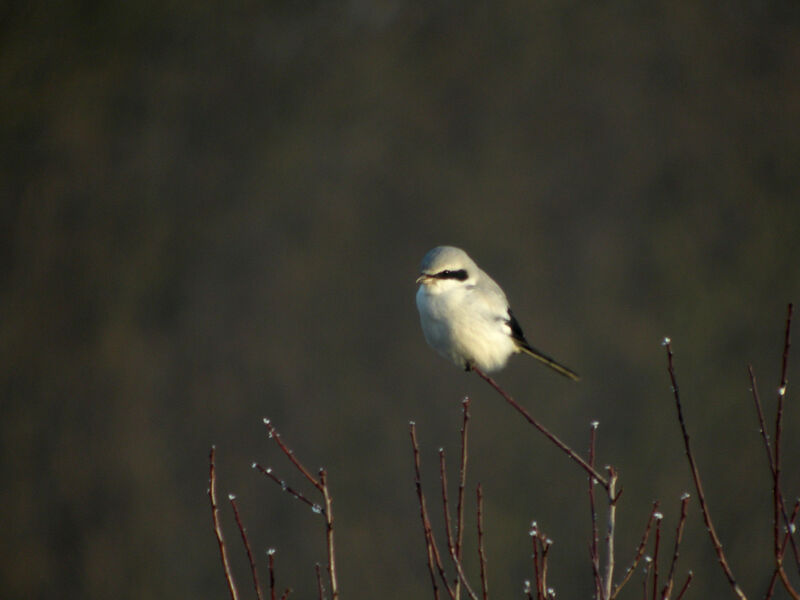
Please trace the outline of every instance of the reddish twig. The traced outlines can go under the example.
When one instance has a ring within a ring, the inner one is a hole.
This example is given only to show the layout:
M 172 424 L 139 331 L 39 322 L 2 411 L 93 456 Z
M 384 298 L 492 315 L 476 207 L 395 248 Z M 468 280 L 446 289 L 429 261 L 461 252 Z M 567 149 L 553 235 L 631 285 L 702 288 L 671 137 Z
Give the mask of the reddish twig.
M 231 600 L 238 600 L 238 593 L 230 566 L 222 531 L 219 523 L 219 519 L 218 515 L 219 511 L 216 496 L 215 454 L 215 446 L 212 445 L 209 456 L 209 484 L 208 493 L 211 505 L 213 527 L 219 547 L 224 574 L 231 598 Z
M 322 514 L 322 507 L 308 499 L 303 493 L 289 485 L 284 479 L 282 479 L 275 475 L 271 467 L 266 468 L 258 463 L 254 462 L 251 465 L 252 468 L 256 469 L 280 486 L 282 490 L 310 507 L 314 513 Z
M 274 558 L 275 550 L 271 548 L 267 551 L 268 559 L 268 564 L 270 587 L 270 600 L 276 600 L 275 576 L 274 565 Z
M 649 579 L 653 566 L 653 562 L 651 557 L 647 556 L 645 558 L 647 565 L 644 572 L 642 583 L 642 599 L 647 600 L 647 586 Z
M 289 596 L 292 591 L 292 589 L 290 588 L 286 588 L 286 589 L 282 595 L 281 598 L 281 600 L 286 600 Z
M 442 490 L 442 500 L 445 524 L 445 532 L 448 550 L 448 554 L 454 554 L 458 556 L 455 539 L 452 531 L 447 488 L 447 480 L 444 448 L 439 448 L 440 468 L 440 478 Z M 454 583 L 455 587 L 455 593 L 457 599 L 460 595 L 460 581 L 457 577 Z
M 533 551 L 534 574 L 537 593 L 537 599 L 545 599 L 551 596 L 550 591 L 547 587 L 547 575 L 548 567 L 547 558 L 552 541 L 544 533 L 539 530 L 537 523 L 533 520 L 529 533 L 532 539 Z
M 780 510 L 788 530 L 789 524 L 781 490 L 781 447 L 783 412 L 784 403 L 788 381 L 788 360 L 791 343 L 791 327 L 793 312 L 793 304 L 789 303 L 787 310 L 787 314 L 782 358 L 781 377 L 780 385 L 778 389 L 778 398 L 776 416 L 774 452 L 774 496 L 776 508 L 776 528 L 778 518 L 777 511 Z M 789 536 L 797 569 L 800 571 L 800 554 L 793 536 Z M 788 579 L 784 576 L 782 580 L 788 591 L 792 587 L 787 585 Z M 782 564 L 782 556 L 776 555 L 776 559 Z M 777 551 L 778 538 L 776 534 L 775 541 Z
M 488 585 L 487 562 L 484 544 L 483 513 L 483 500 L 482 487 L 479 482 L 476 489 L 477 503 L 477 523 L 478 551 L 482 589 L 482 594 L 483 600 L 489 600 Z
M 790 516 L 788 528 L 784 535 L 783 541 L 780 547 L 780 555 L 782 556 L 788 545 L 790 537 L 795 528 L 795 522 L 799 511 L 800 513 L 800 500 L 796 500 L 793 510 Z M 777 565 L 773 571 L 773 572 L 767 592 L 764 596 L 765 600 L 769 600 L 772 596 L 774 592 L 774 587 L 778 579 L 781 566 Z
M 642 538 L 636 552 L 631 564 L 626 571 L 622 579 L 614 588 L 609 600 L 614 600 L 622 589 L 628 582 L 633 575 L 641 559 L 644 554 L 651 530 L 659 505 L 658 501 L 654 501 L 652 508 L 649 514 Z
M 457 557 L 461 560 L 464 523 L 464 499 L 466 480 L 468 449 L 468 428 L 470 417 L 469 409 L 470 403 L 469 397 L 465 397 L 462 402 L 462 406 L 463 418 L 461 432 L 461 456 L 459 472 L 458 499 L 456 513 L 456 543 L 455 548 Z
M 599 534 L 597 522 L 597 514 L 596 510 L 594 488 L 597 482 L 593 475 L 588 475 L 588 492 L 590 509 L 591 523 L 590 557 L 592 568 L 595 587 L 595 596 L 598 600 L 602 598 L 602 588 L 600 572 L 599 543 Z M 595 461 L 596 434 L 599 422 L 593 421 L 590 428 L 589 461 L 590 466 L 595 469 Z
M 449 596 L 454 599 L 455 595 L 444 572 L 439 553 L 435 543 L 431 526 L 427 513 L 426 503 L 424 493 L 422 489 L 419 450 L 416 434 L 415 422 L 410 422 L 410 435 L 414 460 L 415 476 L 415 483 L 425 539 L 429 571 L 435 600 L 439 598 L 439 591 L 436 576 L 436 570 L 437 568 L 447 590 Z
M 268 431 L 269 437 L 274 440 L 280 449 L 288 458 L 293 465 L 322 495 L 323 506 L 309 500 L 304 494 L 288 485 L 285 481 L 274 475 L 271 468 L 265 468 L 257 463 L 252 463 L 252 467 L 257 469 L 267 476 L 277 484 L 285 491 L 309 506 L 315 514 L 324 516 L 326 528 L 327 568 L 330 584 L 331 600 L 337 600 L 339 595 L 336 568 L 336 564 L 334 544 L 334 524 L 332 508 L 332 499 L 327 481 L 327 472 L 323 469 L 319 470 L 319 479 L 315 478 L 305 466 L 295 457 L 294 453 L 282 440 L 280 433 L 275 429 L 270 420 L 265 418 L 263 421 Z
M 591 476 L 595 477 L 600 484 L 608 490 L 609 484 L 608 480 L 600 474 L 593 468 L 583 458 L 536 420 L 519 404 L 508 394 L 490 377 L 477 367 L 472 364 L 471 369 L 487 382 L 514 408 L 532 425 L 548 438 L 554 444 L 564 452 Z
M 679 551 L 688 512 L 688 505 L 690 498 L 689 493 L 685 493 L 681 498 L 681 510 L 678 524 L 676 530 L 673 554 L 670 565 L 667 577 L 667 582 L 662 591 L 662 600 L 668 600 L 672 592 L 674 585 L 674 577 L 675 569 L 679 555 Z
M 653 573 L 652 596 L 653 600 L 656 600 L 657 596 L 659 571 L 658 570 L 658 564 L 661 533 L 661 524 L 664 516 L 659 512 L 654 515 L 656 519 L 656 525 L 654 545 L 653 559 L 652 563 L 653 567 Z
M 315 478 L 311 474 L 299 461 L 294 455 L 294 452 L 283 443 L 280 433 L 276 430 L 268 418 L 264 418 L 263 422 L 268 431 L 269 438 L 274 440 L 279 447 L 294 465 L 308 480 L 313 485 L 322 493 L 322 487 L 320 482 Z
M 685 594 L 688 589 L 691 582 L 693 578 L 693 572 L 690 570 L 687 575 L 687 578 L 678 595 L 675 600 L 681 600 Z
M 229 498 L 234 514 L 237 525 L 241 535 L 242 539 L 250 565 L 251 573 L 253 580 L 254 587 L 258 600 L 263 600 L 263 596 L 261 590 L 255 562 L 250 544 L 246 532 L 245 528 L 242 522 L 234 494 L 229 494 Z
M 324 600 L 325 596 L 324 595 L 324 587 L 322 579 L 320 563 L 315 563 L 315 570 L 317 583 L 318 595 L 319 600 Z
M 691 450 L 690 440 L 685 423 L 683 415 L 678 384 L 676 378 L 673 362 L 673 355 L 669 338 L 665 338 L 663 344 L 666 348 L 668 364 L 668 368 L 680 426 L 684 442 L 685 450 L 706 527 L 713 545 L 720 565 L 735 595 L 742 600 L 746 600 L 746 596 L 736 581 L 728 562 L 710 516 L 710 511 L 705 499 L 698 467 Z
M 535 585 L 537 593 L 537 600 L 541 600 L 543 596 L 543 586 L 541 569 L 540 565 L 539 548 L 539 534 L 537 524 L 534 520 L 531 525 L 530 535 L 532 540 L 533 550 L 532 556 L 533 558 L 534 573 Z

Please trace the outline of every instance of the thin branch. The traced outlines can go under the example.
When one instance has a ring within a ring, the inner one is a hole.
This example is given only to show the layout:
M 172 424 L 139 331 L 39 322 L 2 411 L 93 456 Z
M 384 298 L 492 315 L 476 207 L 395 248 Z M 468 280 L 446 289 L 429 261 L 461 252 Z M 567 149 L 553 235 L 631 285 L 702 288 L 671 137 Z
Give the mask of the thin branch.
M 445 525 L 445 532 L 447 545 L 449 554 L 456 554 L 456 544 L 452 530 L 447 489 L 447 481 L 445 455 L 444 448 L 439 448 L 440 468 L 440 478 L 442 490 L 442 500 Z M 455 581 L 455 592 L 456 598 L 460 598 L 460 581 L 457 577 Z
M 788 545 L 790 537 L 795 527 L 795 521 L 800 510 L 800 500 L 796 500 L 795 504 L 789 520 L 789 527 L 785 533 L 784 538 L 779 550 L 779 555 L 782 556 Z M 774 587 L 779 576 L 779 571 L 783 566 L 777 564 L 773 572 L 767 592 L 764 596 L 765 600 L 769 600 L 772 596 L 774 592 Z
M 588 491 L 591 521 L 591 527 L 590 556 L 595 586 L 595 596 L 598 600 L 602 598 L 602 587 L 600 573 L 599 542 L 599 535 L 596 510 L 594 488 L 597 482 L 593 476 L 589 474 L 588 479 Z M 596 437 L 598 422 L 594 421 L 591 425 L 590 430 L 589 459 L 590 466 L 595 469 L 595 457 Z
M 542 577 L 539 553 L 539 533 L 537 524 L 535 521 L 531 523 L 531 528 L 529 533 L 531 537 L 533 546 L 533 552 L 532 554 L 534 570 L 535 585 L 537 593 L 537 600 L 542 600 L 544 587 Z
M 266 468 L 258 463 L 254 462 L 250 465 L 256 469 L 276 483 L 285 492 L 293 496 L 293 497 L 309 506 L 314 513 L 322 514 L 324 509 L 310 500 L 301 492 L 288 485 L 286 481 L 276 476 L 270 466 Z
M 778 399 L 776 416 L 774 452 L 774 491 L 776 528 L 778 519 L 777 513 L 779 508 L 788 529 L 788 516 L 786 512 L 781 489 L 781 446 L 783 413 L 784 401 L 786 396 L 788 360 L 791 343 L 791 327 L 793 312 L 793 304 L 789 303 L 787 313 L 782 359 L 781 380 L 778 392 Z M 790 540 L 797 569 L 800 571 L 800 555 L 793 536 L 791 536 Z M 781 578 L 785 585 L 788 580 L 785 576 Z M 777 551 L 778 538 L 776 534 L 775 545 Z M 782 561 L 782 556 L 775 556 L 778 561 Z
M 490 377 L 477 367 L 473 365 L 471 369 L 494 388 L 497 392 L 531 424 L 548 438 L 552 442 L 565 453 L 591 476 L 593 476 L 604 488 L 608 489 L 609 485 L 609 481 L 588 464 L 585 460 L 535 419 Z
M 283 442 L 280 435 L 274 427 L 269 419 L 265 418 L 264 417 L 263 422 L 267 429 L 270 439 L 274 439 L 276 443 L 279 447 L 299 471 L 321 492 L 323 491 L 321 484 L 317 479 L 313 477 L 309 471 L 296 458 L 293 451 L 286 446 Z
M 607 529 L 606 540 L 606 568 L 604 578 L 604 598 L 611 598 L 613 574 L 615 563 L 614 546 L 615 538 L 616 502 L 619 496 L 615 496 L 617 479 L 617 474 L 614 468 L 609 466 L 608 471 L 609 473 L 607 490 L 609 499 L 608 504 Z
M 339 595 L 336 568 L 334 541 L 334 523 L 332 509 L 332 500 L 327 481 L 327 473 L 324 468 L 319 470 L 319 480 L 324 502 L 324 514 L 326 522 L 326 534 L 328 561 L 328 568 L 331 590 L 331 596 L 332 600 L 337 600 Z
M 256 565 L 246 531 L 241 519 L 235 497 L 233 494 L 229 494 L 229 500 L 233 509 L 235 520 L 239 529 L 250 565 L 251 573 L 253 580 L 254 587 L 258 600 L 263 600 L 263 598 L 257 572 Z
M 268 564 L 270 587 L 270 600 L 276 600 L 275 576 L 274 565 L 274 560 L 275 550 L 271 548 L 267 551 L 268 559 Z
M 643 535 L 631 564 L 626 571 L 622 579 L 614 588 L 609 600 L 614 600 L 618 595 L 621 590 L 628 582 L 633 575 L 645 551 L 646 546 L 650 533 L 659 505 L 659 501 L 654 501 L 645 527 Z
M 667 582 L 662 591 L 662 600 L 668 600 L 672 592 L 674 584 L 674 577 L 675 569 L 679 555 L 679 551 L 688 512 L 688 505 L 690 498 L 689 494 L 685 493 L 681 499 L 681 510 L 678 524 L 676 530 L 673 554 L 668 573 Z
M 694 482 L 706 527 L 717 555 L 718 561 L 735 595 L 742 600 L 746 600 L 746 596 L 738 584 L 728 563 L 720 541 L 713 524 L 705 498 L 698 468 L 691 450 L 690 441 L 683 415 L 678 386 L 673 363 L 673 355 L 669 338 L 663 340 L 666 348 L 668 363 L 668 367 L 673 393 L 677 408 L 678 418 L 682 433 L 687 457 Z
M 472 600 L 479 600 L 476 594 L 471 587 L 468 582 L 462 568 L 461 561 L 453 554 L 451 556 L 457 571 L 458 576 L 460 580 L 463 584 L 465 589 Z
M 469 411 L 470 401 L 470 397 L 465 397 L 462 401 L 463 420 L 461 431 L 461 456 L 459 474 L 458 497 L 456 515 L 456 544 L 455 549 L 456 555 L 461 561 L 462 553 L 462 547 L 464 524 L 464 498 L 466 481 L 468 450 L 468 427 L 470 419 L 470 415 Z
M 483 600 L 489 600 L 488 585 L 487 562 L 484 544 L 483 513 L 483 502 L 482 485 L 478 483 L 476 492 L 477 500 L 477 524 L 478 546 L 478 552 L 480 568 L 480 573 L 482 588 L 482 596 Z
M 685 594 L 688 589 L 691 582 L 693 578 L 693 572 L 690 570 L 687 575 L 687 578 L 678 595 L 675 600 L 681 600 Z
M 415 474 L 415 483 L 425 539 L 429 571 L 435 600 L 439 599 L 439 590 L 436 577 L 436 565 L 443 580 L 449 596 L 454 599 L 454 594 L 444 573 L 438 550 L 436 546 L 427 512 L 426 504 L 421 482 L 421 474 L 418 442 L 417 441 L 415 424 L 411 421 L 410 426 L 410 435 L 414 460 Z
M 319 600 L 324 600 L 325 596 L 324 595 L 324 587 L 322 579 L 320 563 L 315 563 L 315 570 L 317 583 L 318 595 Z
M 215 455 L 215 446 L 212 445 L 209 456 L 209 484 L 208 493 L 211 505 L 213 526 L 220 552 L 223 569 L 231 600 L 238 600 L 238 593 L 231 570 L 222 531 L 219 522 L 216 494 Z
M 663 518 L 660 512 L 656 516 L 656 526 L 653 557 L 653 573 L 652 596 L 653 600 L 656 600 L 658 587 L 658 576 L 659 578 L 658 564 L 660 544 L 661 534 L 661 525 Z
M 646 559 L 647 566 L 644 570 L 644 573 L 642 583 L 642 599 L 647 600 L 647 585 L 653 565 L 652 559 L 648 556 Z

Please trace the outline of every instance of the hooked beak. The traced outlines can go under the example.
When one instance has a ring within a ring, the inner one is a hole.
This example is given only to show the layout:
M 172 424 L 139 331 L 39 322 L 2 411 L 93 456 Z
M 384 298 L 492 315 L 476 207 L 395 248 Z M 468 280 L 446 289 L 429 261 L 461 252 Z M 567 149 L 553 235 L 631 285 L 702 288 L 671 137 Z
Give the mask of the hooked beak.
M 430 275 L 429 275 L 425 273 L 421 273 L 419 277 L 416 280 L 416 284 L 425 284 L 431 278 Z

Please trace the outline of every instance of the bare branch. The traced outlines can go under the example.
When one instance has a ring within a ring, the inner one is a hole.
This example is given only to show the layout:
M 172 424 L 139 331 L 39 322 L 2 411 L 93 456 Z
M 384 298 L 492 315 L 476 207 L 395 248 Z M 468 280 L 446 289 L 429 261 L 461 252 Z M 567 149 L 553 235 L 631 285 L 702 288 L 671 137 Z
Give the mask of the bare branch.
M 742 600 L 746 600 L 746 596 L 736 581 L 728 562 L 710 516 L 710 512 L 706 502 L 698 468 L 691 450 L 690 441 L 683 415 L 678 386 L 673 363 L 673 355 L 670 341 L 667 337 L 664 342 L 666 348 L 668 363 L 668 367 L 673 393 L 677 408 L 678 418 L 682 433 L 687 457 L 694 482 L 706 527 L 717 555 L 718 561 L 735 595 Z
M 274 559 L 275 549 L 269 549 L 267 553 L 268 557 L 268 564 L 270 587 L 270 600 L 276 600 L 275 576 L 274 565 Z
M 243 524 L 241 520 L 235 497 L 233 494 L 229 494 L 229 500 L 233 509 L 235 520 L 239 529 L 250 565 L 251 573 L 253 580 L 254 587 L 258 600 L 263 600 L 263 597 L 260 586 L 255 562 L 249 541 Z
M 514 408 L 532 425 L 542 433 L 590 475 L 594 477 L 604 488 L 608 489 L 609 483 L 607 479 L 601 475 L 593 468 L 579 455 L 566 444 L 542 425 L 535 419 L 491 378 L 474 365 L 470 368 L 488 383 Z
M 626 571 L 622 579 L 614 588 L 613 592 L 609 598 L 612 600 L 617 597 L 622 588 L 628 583 L 643 556 L 650 533 L 652 525 L 655 519 L 655 514 L 658 512 L 659 502 L 654 500 L 644 531 L 643 535 L 633 560 L 631 564 Z
M 324 514 L 326 522 L 326 534 L 328 561 L 328 568 L 331 590 L 331 596 L 332 600 L 337 600 L 339 595 L 338 588 L 334 543 L 334 523 L 332 509 L 332 500 L 327 481 L 327 473 L 324 468 L 319 470 L 319 479 L 324 502 Z
M 238 600 L 238 593 L 231 570 L 222 531 L 219 523 L 218 512 L 219 512 L 216 497 L 215 453 L 215 447 L 212 445 L 209 456 L 209 484 L 208 493 L 211 505 L 213 527 L 219 547 L 224 574 L 231 598 L 231 600 Z
M 419 452 L 419 448 L 416 435 L 416 429 L 415 425 L 412 421 L 410 424 L 410 435 L 414 460 L 415 474 L 415 485 L 418 497 L 418 501 L 420 508 L 420 514 L 423 526 L 429 570 L 435 599 L 439 600 L 439 593 L 435 567 L 438 568 L 440 576 L 445 584 L 448 594 L 451 598 L 455 598 L 454 592 L 450 585 L 443 568 L 438 550 L 436 546 L 427 512 L 426 504 L 421 482 L 421 476 Z
M 468 452 L 468 428 L 470 417 L 469 409 L 470 403 L 469 397 L 465 397 L 462 401 L 463 420 L 461 431 L 461 456 L 459 472 L 458 498 L 457 505 L 456 524 L 457 536 L 455 549 L 456 555 L 460 560 L 462 556 L 462 547 L 464 524 L 464 499 L 466 479 Z
M 688 589 L 691 582 L 693 578 L 693 572 L 690 570 L 687 575 L 687 578 L 678 595 L 675 600 L 681 600 L 685 594 Z
M 265 468 L 261 464 L 253 462 L 251 466 L 256 469 L 276 483 L 282 490 L 310 507 L 314 513 L 322 514 L 324 509 L 317 504 L 308 499 L 303 493 L 287 484 L 287 482 L 275 475 L 271 467 Z
M 617 474 L 613 467 L 607 467 L 609 473 L 607 490 L 608 492 L 608 508 L 607 523 L 606 546 L 606 567 L 603 584 L 604 598 L 611 598 L 612 586 L 613 574 L 615 563 L 615 549 L 614 545 L 616 516 L 616 502 L 619 496 L 615 496 L 617 479 Z
M 597 482 L 593 475 L 588 475 L 588 492 L 590 509 L 591 523 L 590 559 L 591 563 L 595 588 L 595 598 L 602 599 L 602 586 L 600 574 L 599 541 L 599 535 L 596 510 L 594 488 Z M 590 431 L 589 458 L 589 464 L 594 470 L 595 466 L 595 455 L 596 437 L 598 422 L 596 421 L 591 424 Z
M 323 491 L 320 482 L 315 478 L 311 474 L 296 458 L 293 451 L 286 446 L 282 441 L 281 436 L 274 427 L 269 419 L 265 418 L 264 417 L 263 422 L 267 429 L 269 437 L 274 440 L 279 447 L 299 471 L 321 492 Z
M 482 588 L 482 596 L 483 600 L 489 600 L 488 585 L 487 562 L 484 544 L 483 513 L 483 502 L 482 485 L 478 483 L 476 492 L 477 500 L 477 522 L 478 550 Z
M 320 563 L 315 563 L 315 570 L 317 583 L 318 595 L 319 600 L 325 600 L 324 591 L 324 587 L 322 579 Z
M 685 493 L 681 499 L 681 510 L 678 524 L 676 530 L 673 554 L 668 573 L 667 582 L 662 591 L 662 600 L 668 600 L 671 594 L 674 584 L 674 574 L 679 554 L 680 545 L 682 540 L 684 528 L 688 512 L 688 505 L 690 498 L 689 494 Z

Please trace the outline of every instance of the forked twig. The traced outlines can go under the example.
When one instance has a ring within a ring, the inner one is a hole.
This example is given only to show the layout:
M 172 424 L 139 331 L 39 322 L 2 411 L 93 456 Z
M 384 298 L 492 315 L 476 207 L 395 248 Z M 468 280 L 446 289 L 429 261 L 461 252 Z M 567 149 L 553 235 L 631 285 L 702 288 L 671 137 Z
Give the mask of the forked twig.
M 654 501 L 645 527 L 643 535 L 631 564 L 624 574 L 622 579 L 614 588 L 609 600 L 614 600 L 618 595 L 621 590 L 628 582 L 633 575 L 644 553 L 655 517 L 658 511 L 659 501 Z
M 461 562 L 454 553 L 450 555 L 456 568 L 457 573 L 459 578 L 468 594 L 472 600 L 479 600 L 476 594 L 469 584 L 467 580 L 462 567 Z
M 674 577 L 675 569 L 679 555 L 679 551 L 682 540 L 684 528 L 688 512 L 688 505 L 690 498 L 689 493 L 685 493 L 681 498 L 681 510 L 678 524 L 676 530 L 673 554 L 667 577 L 667 582 L 662 591 L 662 600 L 668 600 L 672 592 L 674 585 Z
M 269 438 L 274 440 L 279 447 L 294 465 L 308 480 L 313 485 L 322 493 L 322 487 L 320 482 L 315 478 L 311 474 L 301 462 L 294 456 L 294 452 L 283 443 L 281 436 L 274 427 L 269 418 L 264 418 L 263 422 L 267 429 Z
M 219 522 L 218 512 L 219 512 L 216 496 L 215 454 L 215 446 L 212 445 L 209 456 L 209 484 L 208 493 L 211 505 L 213 526 L 220 552 L 223 569 L 231 600 L 238 600 L 238 591 L 231 570 L 226 548 L 222 531 Z
M 673 362 L 673 355 L 669 338 L 665 338 L 663 344 L 666 348 L 669 373 L 674 397 L 676 404 L 679 422 L 684 442 L 685 451 L 694 483 L 706 527 L 717 555 L 718 561 L 735 595 L 742 600 L 746 600 L 746 596 L 736 581 L 728 562 L 710 516 L 710 511 L 706 502 L 698 467 L 691 450 L 690 441 L 683 415 L 678 384 L 676 378 Z
M 534 572 L 535 585 L 537 593 L 537 600 L 545 600 L 551 596 L 550 591 L 547 586 L 548 558 L 549 551 L 552 541 L 540 530 L 536 521 L 532 521 L 529 533 L 532 541 L 533 553 L 532 553 Z
M 653 558 L 652 562 L 653 568 L 653 573 L 652 596 L 653 600 L 656 600 L 656 596 L 658 588 L 658 576 L 659 578 L 658 564 L 660 544 L 661 534 L 661 524 L 664 516 L 660 513 L 655 514 L 656 520 L 656 527 L 654 545 Z
M 242 522 L 234 494 L 229 494 L 229 500 L 233 509 L 236 523 L 240 532 L 249 562 L 255 591 L 257 596 L 258 600 L 263 600 L 263 596 L 261 590 L 255 562 L 249 540 L 246 534 L 245 528 Z
M 332 508 L 332 499 L 327 481 L 327 472 L 320 468 L 318 480 L 310 472 L 295 456 L 293 451 L 283 442 L 280 434 L 274 427 L 269 419 L 262 419 L 268 431 L 269 438 L 274 440 L 280 449 L 287 457 L 296 469 L 321 493 L 323 502 L 322 506 L 311 501 L 301 492 L 293 488 L 273 473 L 271 468 L 265 468 L 255 462 L 250 466 L 257 469 L 281 487 L 281 489 L 309 506 L 315 514 L 322 515 L 325 521 L 326 531 L 326 546 L 328 559 L 327 568 L 330 586 L 331 600 L 338 600 L 338 586 L 334 542 L 334 522 Z
M 608 479 L 604 477 L 585 460 L 554 434 L 542 425 L 528 413 L 526 409 L 519 404 L 507 393 L 490 377 L 477 367 L 472 364 L 471 369 L 494 388 L 497 392 L 531 424 L 548 438 L 552 442 L 565 453 L 591 476 L 593 476 L 607 491 L 609 487 L 609 483 Z
M 414 460 L 415 476 L 415 485 L 417 493 L 426 546 L 427 560 L 435 600 L 439 598 L 439 592 L 436 575 L 437 568 L 450 597 L 454 599 L 455 595 L 444 572 L 439 553 L 436 545 L 427 511 L 424 493 L 422 489 L 419 446 L 417 440 L 415 422 L 410 422 L 410 435 Z

